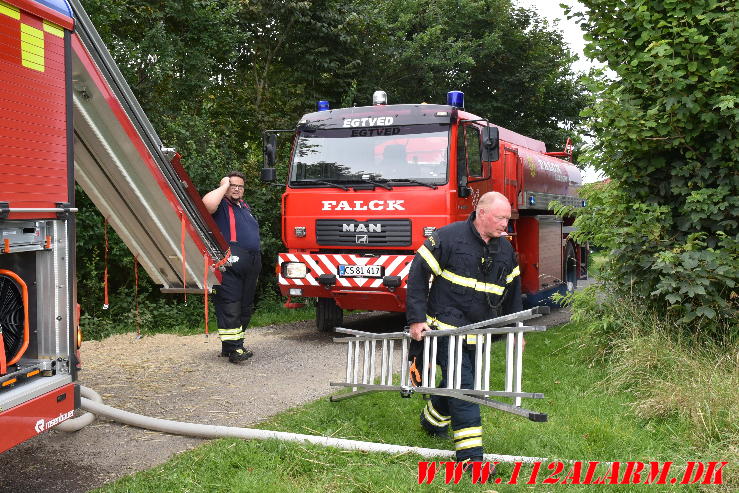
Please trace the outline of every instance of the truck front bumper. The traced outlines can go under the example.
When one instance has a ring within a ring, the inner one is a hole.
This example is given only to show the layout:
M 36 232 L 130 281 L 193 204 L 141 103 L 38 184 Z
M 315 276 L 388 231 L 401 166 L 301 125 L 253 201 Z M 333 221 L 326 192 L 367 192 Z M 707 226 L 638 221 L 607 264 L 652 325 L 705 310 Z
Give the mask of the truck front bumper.
M 279 254 L 277 267 L 278 283 L 282 295 L 333 298 L 342 309 L 349 309 L 393 311 L 404 311 L 407 276 L 413 255 L 374 255 L 289 253 Z

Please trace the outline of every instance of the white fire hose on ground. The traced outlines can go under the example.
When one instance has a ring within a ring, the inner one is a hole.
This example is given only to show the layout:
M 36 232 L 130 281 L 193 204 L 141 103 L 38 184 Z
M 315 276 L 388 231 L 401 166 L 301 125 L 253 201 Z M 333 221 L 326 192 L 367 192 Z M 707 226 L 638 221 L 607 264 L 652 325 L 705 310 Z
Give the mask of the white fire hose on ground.
M 198 424 L 174 421 L 150 417 L 125 411 L 103 404 L 101 396 L 91 389 L 81 386 L 81 408 L 89 412 L 81 416 L 61 423 L 54 428 L 62 431 L 71 432 L 77 431 L 93 421 L 96 414 L 127 425 L 166 433 L 211 439 L 228 437 L 259 440 L 274 439 L 284 441 L 314 444 L 348 450 L 397 454 L 414 453 L 426 458 L 445 457 L 453 457 L 455 451 L 368 442 L 353 440 L 257 429 Z M 491 454 L 484 454 L 484 460 L 502 462 L 522 462 L 526 463 L 549 460 L 545 458 Z
M 62 422 L 55 427 L 56 430 L 67 432 L 75 432 L 92 423 L 95 418 L 95 414 L 88 412 L 76 418 L 70 419 Z M 100 404 L 103 403 L 102 397 L 95 391 L 85 386 L 80 386 L 80 393 L 84 405 L 84 401 L 93 401 Z

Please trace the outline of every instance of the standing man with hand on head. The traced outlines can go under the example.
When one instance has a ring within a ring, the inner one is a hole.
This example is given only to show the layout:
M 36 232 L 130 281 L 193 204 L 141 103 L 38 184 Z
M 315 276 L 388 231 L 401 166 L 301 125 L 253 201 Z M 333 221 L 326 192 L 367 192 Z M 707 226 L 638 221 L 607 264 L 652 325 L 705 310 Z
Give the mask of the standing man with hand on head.
M 424 332 L 434 329 L 450 329 L 522 310 L 519 268 L 514 249 L 506 237 L 511 207 L 506 197 L 498 192 L 488 192 L 481 196 L 476 209 L 466 221 L 455 222 L 434 232 L 418 250 L 412 263 L 407 283 L 407 318 L 412 339 L 421 341 Z M 432 436 L 447 437 L 447 427 L 451 425 L 457 461 L 482 461 L 483 455 L 480 405 L 457 399 L 433 395 L 420 415 L 421 426 Z M 472 389 L 474 382 L 474 352 L 476 340 L 474 335 L 466 338 L 462 352 L 461 378 L 462 388 Z M 441 366 L 442 380 L 439 387 L 446 387 L 449 337 L 443 337 L 438 340 L 437 363 Z M 434 279 L 429 287 L 431 274 Z
M 241 172 L 233 171 L 221 180 L 220 186 L 203 197 L 203 202 L 206 208 L 212 215 L 217 225 L 230 247 L 231 253 L 231 265 L 223 272 L 221 285 L 214 287 L 214 300 L 219 333 L 222 343 L 221 356 L 227 356 L 232 363 L 239 363 L 251 357 L 253 353 L 244 346 L 244 334 L 253 312 L 253 304 L 257 281 L 261 268 L 260 240 L 259 226 L 248 205 L 243 201 L 245 178 Z

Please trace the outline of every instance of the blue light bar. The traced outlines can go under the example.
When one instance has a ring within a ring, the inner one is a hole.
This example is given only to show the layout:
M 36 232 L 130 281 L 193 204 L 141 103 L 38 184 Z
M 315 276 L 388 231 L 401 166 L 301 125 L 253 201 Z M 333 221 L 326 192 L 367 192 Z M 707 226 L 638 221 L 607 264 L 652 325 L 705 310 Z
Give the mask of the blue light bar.
M 65 0 L 37 0 L 37 2 L 53 10 L 70 17 L 74 18 L 73 12 Z
M 325 100 L 319 100 L 317 104 L 317 109 L 319 112 L 322 111 L 327 111 L 330 109 L 329 104 L 329 102 Z
M 447 104 L 454 107 L 460 108 L 464 108 L 464 93 L 461 91 L 449 91 L 447 94 Z

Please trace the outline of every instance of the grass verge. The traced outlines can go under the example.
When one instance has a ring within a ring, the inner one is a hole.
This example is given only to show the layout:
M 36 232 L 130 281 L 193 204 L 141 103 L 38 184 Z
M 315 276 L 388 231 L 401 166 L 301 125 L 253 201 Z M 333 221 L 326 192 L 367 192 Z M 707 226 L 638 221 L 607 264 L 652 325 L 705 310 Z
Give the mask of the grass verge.
M 732 491 L 736 484 L 736 458 L 726 459 L 731 449 L 724 446 L 705 448 L 705 441 L 694 439 L 694 422 L 691 416 L 675 413 L 644 416 L 639 412 L 636 395 L 623 389 L 603 359 L 593 359 L 599 353 L 593 345 L 592 328 L 584 323 L 573 323 L 527 337 L 523 390 L 545 393 L 545 400 L 526 400 L 523 406 L 548 413 L 549 422 L 535 423 L 491 409 L 483 408 L 484 444 L 487 452 L 492 453 L 587 461 L 673 461 L 675 465 L 670 477 L 681 478 L 681 468 L 687 461 L 734 460 L 723 471 L 724 486 L 712 490 Z M 444 484 L 443 475 L 430 484 L 419 485 L 417 478 L 419 456 L 350 452 L 316 446 L 270 441 L 243 441 L 227 439 L 210 442 L 194 450 L 180 454 L 164 465 L 122 479 L 99 490 L 103 492 L 275 492 L 290 491 L 319 492 L 496 491 L 500 492 L 528 490 L 543 491 L 592 491 L 692 491 L 701 489 L 701 485 L 567 485 L 547 485 L 541 483 L 552 472 L 542 467 L 535 485 L 525 485 L 533 472 L 529 466 L 521 470 L 517 486 L 506 484 L 514 470 L 510 463 L 499 466 L 501 484 L 477 485 L 466 479 L 455 485 Z M 266 429 L 450 450 L 452 442 L 428 437 L 419 429 L 418 416 L 425 402 L 420 396 L 402 400 L 396 393 L 376 393 L 334 403 L 324 399 L 282 414 L 259 426 Z M 555 477 L 560 481 L 566 479 L 570 466 L 566 465 L 563 472 Z M 501 363 L 492 374 L 503 375 L 502 357 L 498 357 Z M 495 381 L 492 388 L 500 388 L 500 381 Z M 504 348 L 497 347 L 500 356 Z

